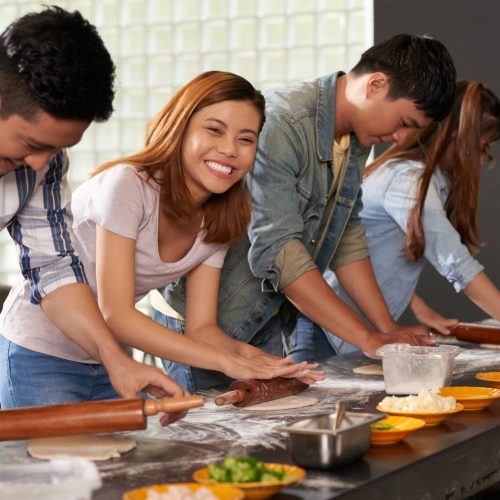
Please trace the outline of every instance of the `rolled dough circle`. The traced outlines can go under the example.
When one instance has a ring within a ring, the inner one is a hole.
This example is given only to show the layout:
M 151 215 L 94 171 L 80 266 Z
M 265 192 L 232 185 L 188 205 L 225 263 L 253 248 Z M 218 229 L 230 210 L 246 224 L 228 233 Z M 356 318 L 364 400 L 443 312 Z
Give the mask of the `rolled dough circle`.
M 257 404 L 242 408 L 242 409 L 250 411 L 259 411 L 282 410 L 299 408 L 313 405 L 317 403 L 318 399 L 313 397 L 301 396 L 297 396 L 293 395 L 282 398 Z
M 136 442 L 134 439 L 88 435 L 77 436 L 57 437 L 35 439 L 29 442 L 27 448 L 28 453 L 31 457 L 47 460 L 65 458 L 82 458 L 99 461 L 120 457 L 121 454 L 129 451 L 136 447 Z
M 364 365 L 356 367 L 353 368 L 353 373 L 365 375 L 383 375 L 383 370 L 382 365 L 378 364 L 367 364 L 369 365 Z

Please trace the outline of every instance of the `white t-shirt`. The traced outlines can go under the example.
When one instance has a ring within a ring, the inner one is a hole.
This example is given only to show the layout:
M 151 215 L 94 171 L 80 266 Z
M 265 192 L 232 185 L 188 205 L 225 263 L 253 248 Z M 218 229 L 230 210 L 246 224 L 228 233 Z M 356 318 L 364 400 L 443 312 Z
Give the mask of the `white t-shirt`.
M 162 261 L 158 249 L 159 187 L 148 182 L 145 175 L 139 173 L 130 165 L 118 165 L 104 171 L 86 182 L 75 191 L 72 202 L 74 240 L 77 252 L 84 265 L 89 284 L 96 295 L 95 255 L 96 251 L 96 224 L 119 235 L 136 240 L 135 263 L 135 297 L 136 303 L 151 290 L 161 287 L 176 280 L 201 263 L 220 268 L 223 264 L 227 246 L 218 244 L 207 244 L 203 242 L 205 231 L 201 231 L 192 247 L 181 260 L 169 263 Z M 0 332 L 11 341 L 29 349 L 66 359 L 82 362 L 95 363 L 93 359 L 53 325 L 44 314 L 40 307 L 29 302 L 29 285 L 22 280 L 14 287 L 17 293 L 12 293 L 4 308 L 0 321 Z

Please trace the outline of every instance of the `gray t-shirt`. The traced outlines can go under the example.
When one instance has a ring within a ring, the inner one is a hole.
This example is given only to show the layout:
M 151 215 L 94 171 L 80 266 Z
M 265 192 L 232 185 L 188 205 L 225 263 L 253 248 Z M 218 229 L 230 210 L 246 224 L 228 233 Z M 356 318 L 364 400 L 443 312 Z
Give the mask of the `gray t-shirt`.
M 74 242 L 77 251 L 84 265 L 89 284 L 96 295 L 96 225 L 136 241 L 135 264 L 135 298 L 136 302 L 146 295 L 149 291 L 166 285 L 186 274 L 201 263 L 220 268 L 222 267 L 227 246 L 218 244 L 207 244 L 203 242 L 205 231 L 201 231 L 192 247 L 180 261 L 167 263 L 161 260 L 158 249 L 159 187 L 146 181 L 146 175 L 137 172 L 131 165 L 118 165 L 100 173 L 86 182 L 75 191 L 72 202 Z M 22 280 L 15 285 L 16 293 L 11 294 L 2 314 L 3 321 L 0 325 L 3 335 L 14 343 L 36 351 L 71 360 L 90 363 L 96 362 L 50 322 L 40 307 L 29 302 L 29 288 Z

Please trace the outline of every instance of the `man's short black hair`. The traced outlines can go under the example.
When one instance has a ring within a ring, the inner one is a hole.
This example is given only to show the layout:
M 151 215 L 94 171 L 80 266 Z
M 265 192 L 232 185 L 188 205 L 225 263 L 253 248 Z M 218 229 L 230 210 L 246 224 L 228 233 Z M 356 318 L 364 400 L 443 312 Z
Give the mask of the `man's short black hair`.
M 70 13 L 56 6 L 51 6 L 38 13 L 29 13 L 14 21 L 0 36 L 0 115 L 5 118 L 13 114 L 18 114 L 27 119 L 33 118 L 38 111 L 42 110 L 57 118 L 85 121 L 103 121 L 109 118 L 113 110 L 114 84 L 115 67 L 111 58 L 94 26 L 84 19 L 78 11 Z
M 415 102 L 417 109 L 423 111 L 426 116 L 435 120 L 443 120 L 451 110 L 455 90 L 456 72 L 452 58 L 445 46 L 438 40 L 429 35 L 417 35 L 399 34 L 370 48 L 363 53 L 360 60 L 351 71 L 357 75 L 376 72 L 382 72 L 388 76 L 390 85 L 388 97 L 392 99 L 405 98 Z

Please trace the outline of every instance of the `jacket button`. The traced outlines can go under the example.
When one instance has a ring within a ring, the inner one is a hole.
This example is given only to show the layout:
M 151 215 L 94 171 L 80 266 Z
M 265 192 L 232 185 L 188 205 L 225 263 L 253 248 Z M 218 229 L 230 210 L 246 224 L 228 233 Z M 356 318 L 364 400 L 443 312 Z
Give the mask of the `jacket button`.
M 263 317 L 261 315 L 257 315 L 255 318 L 255 322 L 257 323 L 261 323 L 263 321 Z

